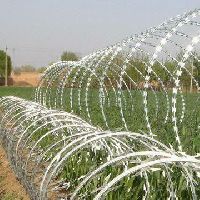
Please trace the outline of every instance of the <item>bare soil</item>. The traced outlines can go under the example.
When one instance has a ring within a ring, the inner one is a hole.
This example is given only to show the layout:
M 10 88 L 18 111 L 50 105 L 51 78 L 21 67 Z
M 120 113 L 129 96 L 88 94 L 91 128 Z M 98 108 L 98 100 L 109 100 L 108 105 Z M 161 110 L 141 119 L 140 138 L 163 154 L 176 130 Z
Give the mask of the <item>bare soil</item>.
M 6 156 L 5 152 L 1 146 L 0 147 L 0 199 L 4 200 L 30 200 L 29 196 L 28 195 L 25 190 L 19 182 L 15 176 L 9 165 L 9 163 L 6 157 Z
M 35 72 L 22 72 L 19 74 L 13 74 L 11 77 L 13 78 L 14 84 L 13 82 L 14 86 L 31 86 L 36 87 L 40 79 L 41 75 L 41 73 Z

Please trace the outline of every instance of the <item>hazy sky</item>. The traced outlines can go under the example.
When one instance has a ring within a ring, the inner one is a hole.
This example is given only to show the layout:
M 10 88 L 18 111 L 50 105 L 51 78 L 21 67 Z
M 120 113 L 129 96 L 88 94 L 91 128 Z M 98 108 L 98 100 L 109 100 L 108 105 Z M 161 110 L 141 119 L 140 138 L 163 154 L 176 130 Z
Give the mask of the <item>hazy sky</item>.
M 0 48 L 3 49 L 8 45 L 8 51 L 12 58 L 15 66 L 30 64 L 36 66 L 41 66 L 46 65 L 50 62 L 59 60 L 61 54 L 64 50 L 68 50 L 76 52 L 83 56 L 96 50 L 117 42 L 130 35 L 141 32 L 150 27 L 160 24 L 165 20 L 192 9 L 200 8 L 200 0 L 0 0 L 1 4 L 0 11 L 0 22 L 1 26 L 0 33 Z

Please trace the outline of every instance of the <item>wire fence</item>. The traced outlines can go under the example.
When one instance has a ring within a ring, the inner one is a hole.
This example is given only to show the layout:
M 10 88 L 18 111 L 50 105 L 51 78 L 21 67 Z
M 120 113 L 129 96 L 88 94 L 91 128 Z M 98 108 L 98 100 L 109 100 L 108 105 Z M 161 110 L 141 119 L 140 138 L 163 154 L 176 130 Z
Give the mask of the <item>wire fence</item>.
M 11 96 L 0 98 L 0 136 L 12 167 L 17 176 L 29 193 L 32 199 L 171 199 L 200 199 L 200 158 L 199 154 L 200 110 L 198 70 L 200 62 L 198 53 L 200 37 L 199 31 L 200 21 L 200 10 L 195 10 L 173 18 L 157 27 L 151 28 L 144 33 L 130 37 L 114 45 L 93 53 L 75 62 L 70 61 L 55 63 L 46 70 L 36 90 L 34 102 Z M 190 94 L 186 94 L 182 85 L 190 82 Z M 194 137 L 191 146 L 189 136 Z

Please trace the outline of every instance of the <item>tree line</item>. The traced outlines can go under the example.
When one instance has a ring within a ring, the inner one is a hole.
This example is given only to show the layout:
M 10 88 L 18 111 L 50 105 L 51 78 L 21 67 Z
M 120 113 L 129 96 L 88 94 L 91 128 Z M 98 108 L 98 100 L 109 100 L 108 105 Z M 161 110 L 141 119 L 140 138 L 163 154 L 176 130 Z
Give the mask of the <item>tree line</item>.
M 123 73 L 123 83 L 122 87 L 126 87 L 133 88 L 135 87 L 132 80 L 138 84 L 142 84 L 144 81 L 144 77 L 147 73 L 147 68 L 149 64 L 149 59 L 146 55 L 139 54 L 131 58 L 129 58 L 128 62 L 125 62 L 126 58 L 126 55 L 118 54 L 107 67 L 107 72 L 106 70 L 107 77 L 105 77 L 105 84 L 109 85 L 114 85 L 119 81 L 122 65 L 126 65 L 125 71 Z M 165 86 L 171 86 L 174 82 L 173 77 L 175 76 L 175 72 L 177 67 L 177 62 L 174 60 L 169 60 L 165 60 L 161 62 L 157 61 L 153 63 L 152 70 L 150 78 L 150 82 L 158 85 L 158 78 L 160 78 Z M 185 66 L 186 70 L 183 70 L 181 80 L 182 85 L 188 87 L 195 81 L 191 79 L 191 74 L 200 86 L 200 56 L 196 53 L 192 57 L 188 59 Z M 20 67 L 14 68 L 13 69 L 12 64 L 11 57 L 2 50 L 0 50 L 0 77 L 5 77 L 6 55 L 7 57 L 7 73 L 8 77 L 10 76 L 12 71 L 16 74 L 20 74 L 22 72 L 38 72 L 42 73 L 46 67 L 42 67 L 36 68 L 31 65 L 24 65 Z M 80 58 L 76 53 L 69 51 L 64 51 L 60 58 L 63 61 L 78 61 Z M 104 68 L 99 67 L 96 72 L 99 77 L 104 73 Z M 91 87 L 97 87 L 98 83 L 97 77 L 96 79 L 95 77 L 91 83 Z M 112 58 L 108 56 L 101 64 L 104 65 L 108 65 L 108 61 Z M 176 58 L 181 57 L 180 53 Z

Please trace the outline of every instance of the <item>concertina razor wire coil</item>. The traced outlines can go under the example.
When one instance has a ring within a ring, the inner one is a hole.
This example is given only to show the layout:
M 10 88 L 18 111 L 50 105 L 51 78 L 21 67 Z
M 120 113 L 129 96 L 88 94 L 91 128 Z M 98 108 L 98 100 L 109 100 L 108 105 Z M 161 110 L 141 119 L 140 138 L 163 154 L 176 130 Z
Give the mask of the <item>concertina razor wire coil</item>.
M 200 10 L 197 9 L 171 19 L 156 27 L 151 28 L 144 33 L 132 36 L 118 43 L 84 57 L 79 61 L 64 61 L 56 63 L 46 69 L 35 92 L 35 102 L 27 101 L 17 97 L 9 96 L 0 98 L 1 132 L 0 136 L 12 167 L 14 171 L 29 193 L 32 199 L 144 199 L 155 199 L 159 198 L 178 199 L 183 193 L 187 198 L 200 199 L 200 161 L 198 151 L 192 152 L 183 144 L 181 132 L 188 118 L 200 113 L 199 86 L 199 80 L 193 71 L 200 61 L 198 56 L 200 36 Z M 184 77 L 191 79 L 192 88 L 195 92 L 191 102 L 185 93 L 184 82 Z M 200 125 L 198 118 L 193 128 L 199 135 Z

